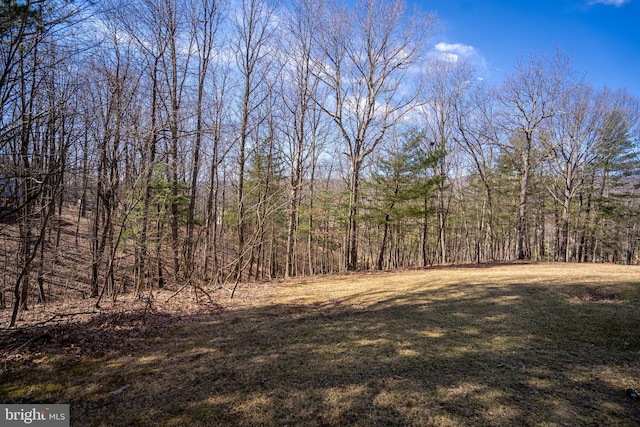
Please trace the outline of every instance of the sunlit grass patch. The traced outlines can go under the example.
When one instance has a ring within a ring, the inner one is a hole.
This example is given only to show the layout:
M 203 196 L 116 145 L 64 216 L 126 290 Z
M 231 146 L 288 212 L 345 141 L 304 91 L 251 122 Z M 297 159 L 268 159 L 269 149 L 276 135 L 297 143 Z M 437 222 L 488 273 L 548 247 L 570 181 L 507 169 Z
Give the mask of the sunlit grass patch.
M 46 382 L 36 383 L 38 382 L 31 382 L 33 383 L 3 387 L 1 401 L 33 401 L 34 398 L 45 403 L 58 396 L 63 389 L 63 385 L 58 383 Z

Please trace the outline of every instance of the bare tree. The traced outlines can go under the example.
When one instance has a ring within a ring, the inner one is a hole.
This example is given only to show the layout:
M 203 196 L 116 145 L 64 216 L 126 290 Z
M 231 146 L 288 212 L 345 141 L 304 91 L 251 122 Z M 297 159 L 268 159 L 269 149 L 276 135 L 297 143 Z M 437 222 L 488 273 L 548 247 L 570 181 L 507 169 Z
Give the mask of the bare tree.
M 274 8 L 267 0 L 242 0 L 239 16 L 234 26 L 235 50 L 236 63 L 241 81 L 241 97 L 239 109 L 238 149 L 237 160 L 238 167 L 236 188 L 237 218 L 237 258 L 235 270 L 236 279 L 240 280 L 245 267 L 246 237 L 245 184 L 245 170 L 247 159 L 247 152 L 251 136 L 255 134 L 256 129 L 266 120 L 266 116 L 260 114 L 260 108 L 269 98 L 270 94 L 265 85 L 268 81 L 271 65 L 274 60 L 272 47 L 273 37 L 275 33 L 274 16 Z
M 312 98 L 317 97 L 318 82 L 313 73 L 313 49 L 314 35 L 319 31 L 320 3 L 312 0 L 299 0 L 292 2 L 287 19 L 285 28 L 288 41 L 283 48 L 283 88 L 282 99 L 286 110 L 283 125 L 288 144 L 287 155 L 289 167 L 289 205 L 285 273 L 285 277 L 296 276 L 296 252 L 298 216 L 304 176 L 309 159 L 312 154 L 319 124 L 317 110 Z
M 177 278 L 180 270 L 180 227 L 181 213 L 184 203 L 181 174 L 179 170 L 181 162 L 179 146 L 184 136 L 184 131 L 181 127 L 185 82 L 188 76 L 189 63 L 192 57 L 190 53 L 197 32 L 186 31 L 187 21 L 187 6 L 183 0 L 162 0 L 159 4 L 158 14 L 157 18 L 165 34 L 168 50 L 167 54 L 161 57 L 161 61 L 167 94 L 164 105 L 167 116 L 167 124 L 169 129 L 168 140 L 168 152 L 169 178 L 171 185 L 170 213 L 171 217 L 171 237 L 173 257 L 173 270 L 174 278 Z
M 425 142 L 430 146 L 426 149 L 440 153 L 439 159 L 434 165 L 433 175 L 437 178 L 436 191 L 436 215 L 437 253 L 438 262 L 443 263 L 447 261 L 447 224 L 452 196 L 448 178 L 451 174 L 451 165 L 455 147 L 454 143 L 459 131 L 456 119 L 456 113 L 462 101 L 463 95 L 467 91 L 473 77 L 473 70 L 468 62 L 462 61 L 452 61 L 448 59 L 439 59 L 429 63 L 426 71 L 425 100 L 421 110 L 424 116 L 425 128 Z
M 353 13 L 338 9 L 327 9 L 318 41 L 323 51 L 322 61 L 319 65 L 318 76 L 331 96 L 322 106 L 323 110 L 332 118 L 346 146 L 346 154 L 349 164 L 349 203 L 348 224 L 344 265 L 347 270 L 355 270 L 358 266 L 357 235 L 358 231 L 357 221 L 360 192 L 360 175 L 365 160 L 384 139 L 386 134 L 410 109 L 416 100 L 417 90 L 406 87 L 412 67 L 419 64 L 424 46 L 433 29 L 434 16 L 417 13 L 407 17 L 405 2 L 398 0 L 390 2 L 378 0 L 364 0 L 357 4 Z
M 557 184 L 550 188 L 550 193 L 561 208 L 560 239 L 557 251 L 558 258 L 566 262 L 570 261 L 569 228 L 572 202 L 575 196 L 585 182 L 585 177 L 591 175 L 591 169 L 595 167 L 598 145 L 605 112 L 601 93 L 597 95 L 591 86 L 584 84 L 578 84 L 562 91 L 557 102 L 556 114 L 548 124 L 547 131 L 542 139 L 545 149 L 549 166 Z
M 211 95 L 208 101 L 207 115 L 210 119 L 206 122 L 211 138 L 211 145 L 208 152 L 209 158 L 209 184 L 206 202 L 205 237 L 205 246 L 203 255 L 204 271 L 203 275 L 208 281 L 211 266 L 217 282 L 220 277 L 220 258 L 218 249 L 221 221 L 224 211 L 221 211 L 220 191 L 222 187 L 224 195 L 224 183 L 221 184 L 220 169 L 224 167 L 225 159 L 232 145 L 224 146 L 225 139 L 230 139 L 225 134 L 225 128 L 229 128 L 230 118 L 230 113 L 228 108 L 231 89 L 231 71 L 227 64 L 219 64 L 212 73 L 211 84 Z
M 533 153 L 540 143 L 539 136 L 544 123 L 556 113 L 554 103 L 570 71 L 568 59 L 558 51 L 552 59 L 544 56 L 530 58 L 527 62 L 519 60 L 515 72 L 505 78 L 503 85 L 498 90 L 498 99 L 502 107 L 500 114 L 501 124 L 509 135 L 508 141 L 503 141 L 503 149 L 515 156 L 519 162 L 519 196 L 516 233 L 516 259 L 531 258 L 527 237 L 528 233 L 527 220 L 529 181 L 533 166 Z
M 123 41 L 118 34 L 118 28 L 111 22 L 104 20 L 105 39 L 100 50 L 101 55 L 96 55 L 92 63 L 93 80 L 89 81 L 85 101 L 88 105 L 84 107 L 92 110 L 95 123 L 85 125 L 93 128 L 92 136 L 98 157 L 97 162 L 96 191 L 93 207 L 91 297 L 98 297 L 100 270 L 104 263 L 105 286 L 109 295 L 115 294 L 114 261 L 118 245 L 115 233 L 115 219 L 118 207 L 121 203 L 120 188 L 122 181 L 124 147 L 127 141 L 126 130 L 129 126 L 135 98 L 138 94 L 139 71 L 135 65 L 131 40 Z
M 0 104 L 0 168 L 2 175 L 3 194 L 8 191 L 12 202 L 8 210 L 9 215 L 17 217 L 19 233 L 15 266 L 14 305 L 10 325 L 15 325 L 19 310 L 27 310 L 32 278 L 32 268 L 39 250 L 41 255 L 38 276 L 40 301 L 44 300 L 44 291 L 42 285 L 42 264 L 44 260 L 44 242 L 48 235 L 49 220 L 55 213 L 55 204 L 60 200 L 69 141 L 68 136 L 60 134 L 69 123 L 71 112 L 68 103 L 75 85 L 66 83 L 59 74 L 69 55 L 60 49 L 78 10 L 74 5 L 52 1 L 27 1 L 20 2 L 3 2 L 0 6 Z M 0 218 L 8 213 L 2 212 Z
M 161 65 L 168 50 L 170 38 L 169 30 L 163 22 L 161 17 L 166 16 L 162 9 L 163 3 L 147 0 L 132 3 L 121 0 L 114 0 L 105 8 L 109 18 L 117 22 L 121 32 L 133 41 L 143 67 L 147 72 L 141 82 L 142 88 L 141 96 L 146 97 L 148 104 L 146 119 L 137 125 L 136 132 L 143 144 L 140 148 L 140 166 L 142 194 L 142 204 L 135 258 L 136 274 L 136 288 L 139 293 L 150 283 L 150 278 L 156 276 L 152 273 L 153 267 L 149 251 L 151 234 L 152 182 L 158 159 L 158 148 L 161 132 L 160 116 L 161 110 L 160 105 L 163 98 L 162 89 L 162 70 Z M 159 256 L 156 263 L 159 287 L 163 286 L 161 261 Z
M 478 236 L 476 247 L 476 262 L 481 262 L 482 257 L 481 244 L 482 235 L 486 236 L 487 247 L 485 251 L 485 258 L 492 261 L 496 255 L 494 244 L 494 210 L 493 206 L 494 174 L 493 169 L 495 165 L 497 147 L 500 140 L 500 135 L 494 121 L 494 113 L 495 103 L 492 94 L 484 83 L 469 81 L 470 89 L 454 106 L 457 131 L 454 135 L 455 140 L 462 150 L 471 158 L 474 169 L 478 175 L 483 186 L 486 210 L 486 227 L 484 231 L 485 223 L 482 217 L 478 225 L 480 236 Z
M 222 7 L 219 0 L 193 0 L 191 4 L 190 19 L 192 35 L 196 47 L 198 68 L 197 79 L 197 98 L 195 108 L 195 140 L 193 150 L 193 158 L 191 172 L 190 196 L 187 217 L 187 236 L 185 246 L 185 262 L 188 276 L 192 277 L 194 266 L 194 258 L 193 254 L 195 244 L 194 240 L 195 210 L 197 198 L 197 186 L 201 163 L 201 147 L 206 128 L 203 118 L 204 112 L 205 90 L 208 80 L 215 47 L 220 45 L 215 38 L 221 24 L 222 16 Z

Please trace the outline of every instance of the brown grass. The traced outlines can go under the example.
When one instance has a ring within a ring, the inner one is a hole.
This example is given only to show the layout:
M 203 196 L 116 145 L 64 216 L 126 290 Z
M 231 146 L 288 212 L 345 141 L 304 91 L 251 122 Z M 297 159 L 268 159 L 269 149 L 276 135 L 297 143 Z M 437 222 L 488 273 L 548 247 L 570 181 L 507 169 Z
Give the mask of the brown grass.
M 267 284 L 246 284 L 239 290 L 242 300 L 219 299 L 223 308 L 209 306 L 187 313 L 145 309 L 79 322 L 72 319 L 38 330 L 38 339 L 24 331 L 3 332 L 0 336 L 5 361 L 0 379 L 0 401 L 7 403 L 28 402 L 71 403 L 72 426 L 224 426 L 285 425 L 326 426 L 360 425 L 473 426 L 637 425 L 640 421 L 640 403 L 625 397 L 624 387 L 640 385 L 640 367 L 637 360 L 640 349 L 640 268 L 610 265 L 520 264 L 501 266 L 445 268 L 397 273 L 359 274 Z M 80 335 L 83 342 L 73 342 L 74 332 L 80 329 L 94 332 Z M 114 343 L 106 348 L 98 340 Z

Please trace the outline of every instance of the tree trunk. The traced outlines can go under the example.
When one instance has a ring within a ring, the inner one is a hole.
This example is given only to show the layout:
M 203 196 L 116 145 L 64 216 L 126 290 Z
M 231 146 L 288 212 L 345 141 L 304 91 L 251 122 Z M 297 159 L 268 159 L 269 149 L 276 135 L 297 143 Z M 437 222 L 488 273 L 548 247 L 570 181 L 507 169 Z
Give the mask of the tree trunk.
M 359 171 L 361 163 L 360 161 L 351 162 L 352 166 L 350 184 L 350 191 L 349 208 L 348 221 L 347 244 L 345 256 L 346 256 L 346 261 L 345 266 L 347 271 L 355 271 L 358 267 L 357 231 L 357 222 L 359 195 L 359 188 L 360 182 Z
M 516 233 L 516 258 L 519 260 L 523 260 L 528 259 L 526 240 L 527 238 L 527 210 L 528 192 L 530 168 L 529 164 L 530 158 L 530 152 L 528 149 L 523 151 L 522 158 L 521 156 L 523 170 L 520 179 L 520 187 L 517 224 Z
M 179 251 L 180 244 L 179 233 L 179 201 L 180 185 L 178 173 L 178 150 L 179 132 L 178 125 L 180 105 L 178 82 L 177 48 L 175 37 L 172 37 L 169 44 L 170 48 L 171 63 L 170 106 L 170 152 L 169 159 L 171 178 L 171 200 L 170 204 L 171 222 L 172 251 L 173 257 L 173 277 L 176 281 L 180 272 Z M 168 19 L 175 19 L 172 15 Z
M 136 263 L 136 288 L 139 294 L 148 284 L 148 280 L 150 276 L 150 262 L 148 253 L 149 229 L 152 190 L 151 186 L 155 167 L 157 144 L 157 109 L 158 87 L 157 72 L 160 56 L 154 57 L 154 63 L 151 72 L 152 87 L 151 92 L 150 119 L 150 131 L 142 155 L 142 169 L 144 172 L 144 179 L 143 181 L 144 189 L 140 236 L 138 248 L 138 252 L 139 256 Z
M 296 262 L 296 251 L 297 229 L 298 215 L 299 193 L 299 189 L 301 178 L 301 162 L 299 158 L 299 150 L 296 162 L 296 166 L 293 171 L 294 175 L 291 179 L 290 199 L 288 228 L 287 235 L 286 266 L 285 264 L 285 277 L 291 277 L 296 275 L 296 270 L 295 266 Z

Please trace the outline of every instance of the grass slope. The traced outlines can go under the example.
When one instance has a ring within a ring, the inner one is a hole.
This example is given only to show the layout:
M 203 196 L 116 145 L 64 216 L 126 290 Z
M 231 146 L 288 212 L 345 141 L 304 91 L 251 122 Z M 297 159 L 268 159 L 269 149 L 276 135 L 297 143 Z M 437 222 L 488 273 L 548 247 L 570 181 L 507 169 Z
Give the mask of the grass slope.
M 474 426 L 637 425 L 640 421 L 640 404 L 625 396 L 624 387 L 640 385 L 638 357 L 640 349 L 640 268 L 608 265 L 520 264 L 516 265 L 436 269 L 399 273 L 353 275 L 269 284 L 247 284 L 240 292 L 257 295 L 241 302 L 223 301 L 226 309 L 207 315 L 162 316 L 163 329 L 123 335 L 130 344 L 98 354 L 67 351 L 90 343 L 70 343 L 65 351 L 44 351 L 19 361 L 6 362 L 0 378 L 0 402 L 70 402 L 73 426 L 286 426 L 377 426 Z M 67 328 L 80 327 L 69 321 Z

